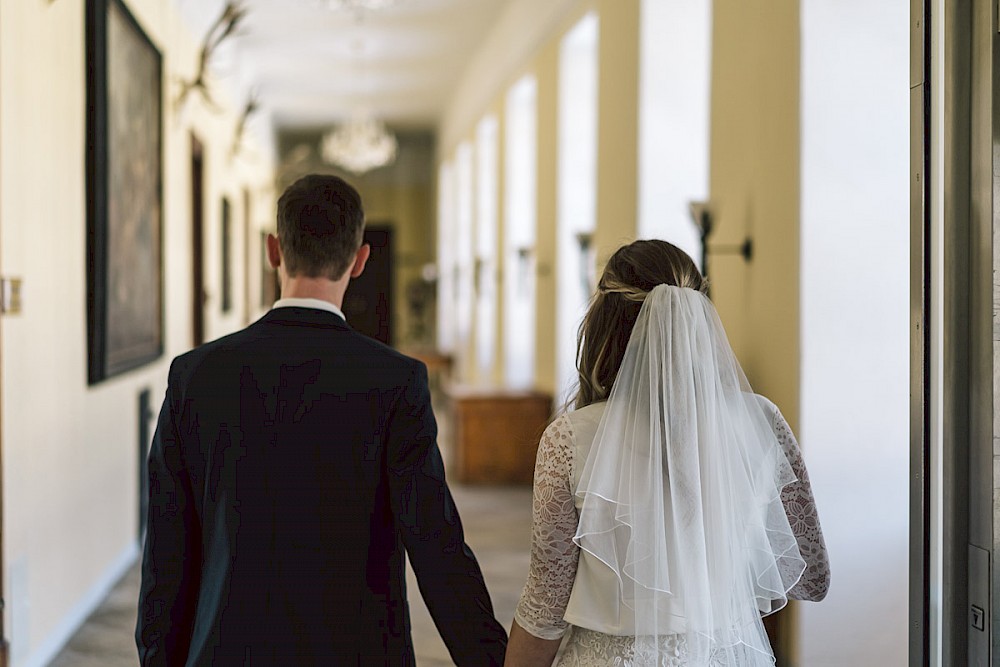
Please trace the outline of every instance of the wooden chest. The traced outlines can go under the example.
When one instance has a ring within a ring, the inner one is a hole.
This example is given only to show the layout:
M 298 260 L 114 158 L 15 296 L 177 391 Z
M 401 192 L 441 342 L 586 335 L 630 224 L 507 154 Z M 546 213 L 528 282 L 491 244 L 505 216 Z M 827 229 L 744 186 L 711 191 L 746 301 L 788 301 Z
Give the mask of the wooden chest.
M 452 414 L 453 452 L 453 471 L 458 481 L 473 484 L 532 484 L 535 457 L 539 440 L 550 419 L 552 411 L 552 396 L 539 392 L 463 386 L 453 386 L 448 389 Z

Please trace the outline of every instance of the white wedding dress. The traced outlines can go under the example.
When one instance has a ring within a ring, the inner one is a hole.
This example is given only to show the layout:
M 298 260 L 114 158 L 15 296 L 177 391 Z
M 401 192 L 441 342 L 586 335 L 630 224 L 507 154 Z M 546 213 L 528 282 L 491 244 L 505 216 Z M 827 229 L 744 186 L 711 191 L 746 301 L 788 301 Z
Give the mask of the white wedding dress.
M 537 455 L 534 484 L 532 546 L 529 576 L 515 614 L 516 623 L 534 636 L 546 639 L 558 639 L 570 632 L 556 663 L 562 666 L 597 667 L 615 666 L 626 667 L 645 661 L 635 659 L 634 636 L 604 633 L 568 623 L 564 618 L 578 575 L 580 549 L 574 542 L 579 520 L 580 502 L 574 495 L 606 404 L 597 403 L 559 417 L 548 427 L 541 439 Z M 797 479 L 782 490 L 781 500 L 806 567 L 800 579 L 787 593 L 791 599 L 818 600 L 824 598 L 829 582 L 829 568 L 827 554 L 806 469 L 797 443 L 786 421 L 772 402 L 758 396 L 766 413 L 770 415 L 772 428 Z M 657 653 L 661 667 L 681 667 L 686 665 L 685 635 L 664 634 L 658 637 Z M 596 589 L 602 586 L 589 580 L 581 589 Z M 587 601 L 574 600 L 574 608 L 586 607 Z M 581 570 L 580 576 L 592 576 Z

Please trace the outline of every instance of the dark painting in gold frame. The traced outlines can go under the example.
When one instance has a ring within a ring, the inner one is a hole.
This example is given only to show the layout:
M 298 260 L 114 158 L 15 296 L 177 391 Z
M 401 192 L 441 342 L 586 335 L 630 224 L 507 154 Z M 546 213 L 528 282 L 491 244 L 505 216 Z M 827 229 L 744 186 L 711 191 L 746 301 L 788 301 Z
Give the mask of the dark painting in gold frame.
M 162 156 L 162 56 L 121 0 L 96 0 L 87 3 L 88 116 L 87 121 L 88 232 L 88 379 L 91 384 L 152 362 L 163 354 Z

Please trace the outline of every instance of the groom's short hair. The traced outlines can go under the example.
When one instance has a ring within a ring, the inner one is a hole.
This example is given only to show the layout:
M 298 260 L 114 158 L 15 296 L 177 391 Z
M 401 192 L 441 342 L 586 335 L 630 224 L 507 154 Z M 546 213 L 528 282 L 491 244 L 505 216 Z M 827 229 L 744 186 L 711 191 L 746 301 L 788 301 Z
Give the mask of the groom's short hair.
M 300 178 L 287 188 L 279 199 L 277 209 L 277 230 L 286 272 L 290 276 L 323 277 L 335 280 L 343 276 L 351 265 L 362 242 L 365 220 L 361 198 L 356 189 L 338 176 L 312 174 Z

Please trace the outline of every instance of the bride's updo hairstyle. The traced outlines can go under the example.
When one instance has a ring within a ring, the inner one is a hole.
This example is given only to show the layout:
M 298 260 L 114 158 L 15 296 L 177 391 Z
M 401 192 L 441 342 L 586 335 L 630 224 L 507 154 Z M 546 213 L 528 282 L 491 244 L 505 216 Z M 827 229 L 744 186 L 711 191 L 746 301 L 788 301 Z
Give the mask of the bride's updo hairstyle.
M 573 402 L 577 409 L 607 399 L 621 365 L 627 345 L 644 299 L 655 286 L 663 284 L 689 288 L 705 293 L 708 287 L 708 282 L 688 255 L 674 245 L 662 240 L 638 240 L 617 250 L 608 261 L 578 333 L 577 348 L 577 368 L 579 376 L 579 390 Z

